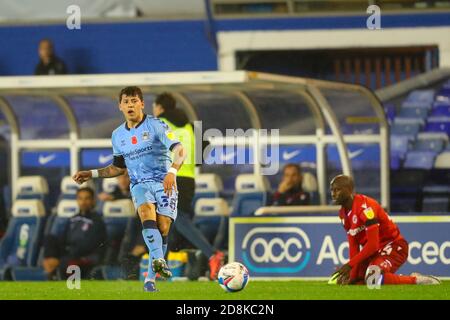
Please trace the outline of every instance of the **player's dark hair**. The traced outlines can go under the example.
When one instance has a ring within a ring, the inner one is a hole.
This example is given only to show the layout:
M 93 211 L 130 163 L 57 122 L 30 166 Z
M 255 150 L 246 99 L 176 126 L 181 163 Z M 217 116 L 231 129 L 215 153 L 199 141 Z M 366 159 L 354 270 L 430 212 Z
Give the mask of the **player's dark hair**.
M 155 104 L 161 105 L 164 110 L 166 111 L 170 111 L 175 109 L 176 107 L 176 101 L 172 94 L 165 92 L 158 95 L 155 100 Z
M 79 193 L 83 192 L 87 192 L 92 196 L 90 197 L 94 198 L 94 190 L 92 188 L 88 187 L 82 187 L 77 190 L 76 195 L 78 196 Z
M 144 101 L 142 91 L 139 87 L 135 86 L 128 86 L 130 87 L 126 87 L 121 90 L 119 96 L 119 102 L 120 104 L 123 95 L 128 96 L 136 96 L 142 101 Z
M 302 173 L 302 171 L 300 165 L 299 165 L 295 163 L 290 163 L 286 164 L 283 168 L 283 174 L 287 168 L 291 167 L 296 169 L 300 176 Z

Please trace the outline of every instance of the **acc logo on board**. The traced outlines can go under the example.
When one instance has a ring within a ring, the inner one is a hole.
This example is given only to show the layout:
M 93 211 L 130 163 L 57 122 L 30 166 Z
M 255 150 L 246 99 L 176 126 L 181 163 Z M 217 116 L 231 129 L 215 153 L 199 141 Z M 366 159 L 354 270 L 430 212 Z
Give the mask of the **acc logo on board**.
M 310 252 L 311 244 L 308 236 L 303 230 L 297 227 L 257 227 L 250 230 L 246 235 L 242 243 L 242 255 L 244 262 L 248 269 L 254 272 L 287 273 L 294 273 L 303 270 L 309 262 L 311 253 Z

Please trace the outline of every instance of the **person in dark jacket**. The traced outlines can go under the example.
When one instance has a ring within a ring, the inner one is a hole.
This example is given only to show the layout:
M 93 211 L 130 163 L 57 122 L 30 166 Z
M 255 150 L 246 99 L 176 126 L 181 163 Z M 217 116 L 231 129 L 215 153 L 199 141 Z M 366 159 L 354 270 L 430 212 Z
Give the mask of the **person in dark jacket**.
M 277 190 L 272 198 L 272 206 L 310 205 L 310 197 L 308 193 L 303 191 L 302 186 L 302 180 L 303 182 L 302 174 L 300 166 L 296 164 L 291 163 L 284 166 L 283 171 L 283 175 L 282 180 L 279 185 Z
M 89 188 L 80 188 L 77 192 L 77 201 L 79 208 L 79 213 L 69 219 L 64 231 L 59 235 L 55 235 L 49 234 L 44 240 L 44 256 L 43 267 L 49 278 L 50 279 L 57 279 L 57 269 L 59 269 L 61 279 L 67 276 L 66 271 L 68 266 L 73 265 L 80 267 L 82 278 L 87 278 L 92 268 L 101 263 L 103 256 L 106 239 L 106 228 L 102 218 L 93 209 L 95 205 L 94 191 Z
M 52 41 L 48 39 L 42 39 L 39 44 L 38 52 L 40 60 L 38 64 L 36 65 L 34 75 L 58 75 L 67 74 L 67 69 L 65 63 L 60 58 L 55 55 L 54 51 L 54 47 Z

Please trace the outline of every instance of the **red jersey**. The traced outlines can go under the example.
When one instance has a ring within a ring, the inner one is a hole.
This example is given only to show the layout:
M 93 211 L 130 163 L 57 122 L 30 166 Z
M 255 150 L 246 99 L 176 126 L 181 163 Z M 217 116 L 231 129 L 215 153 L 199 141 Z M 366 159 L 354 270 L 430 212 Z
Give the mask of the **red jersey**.
M 352 259 L 358 254 L 360 250 L 359 246 L 365 246 L 368 240 L 367 237 L 368 231 L 366 230 L 378 227 L 378 241 L 377 250 L 384 247 L 388 243 L 402 238 L 398 227 L 391 219 L 382 207 L 378 204 L 376 200 L 361 194 L 354 194 L 352 209 L 348 212 L 342 207 L 339 212 L 339 216 L 347 233 L 350 249 L 350 264 L 358 264 L 362 259 Z

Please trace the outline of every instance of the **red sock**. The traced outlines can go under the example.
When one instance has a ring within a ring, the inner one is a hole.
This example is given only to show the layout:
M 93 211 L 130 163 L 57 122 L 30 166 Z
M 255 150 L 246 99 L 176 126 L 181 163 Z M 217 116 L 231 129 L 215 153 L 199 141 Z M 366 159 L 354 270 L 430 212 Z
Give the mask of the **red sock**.
M 410 276 L 398 275 L 391 273 L 385 273 L 384 276 L 384 284 L 391 284 L 395 285 L 404 284 L 416 284 L 416 277 Z

